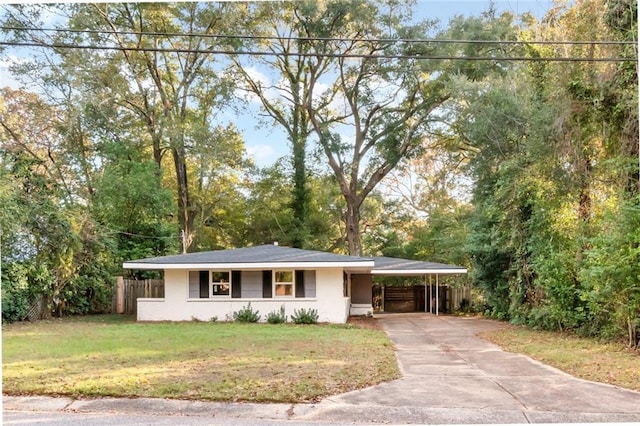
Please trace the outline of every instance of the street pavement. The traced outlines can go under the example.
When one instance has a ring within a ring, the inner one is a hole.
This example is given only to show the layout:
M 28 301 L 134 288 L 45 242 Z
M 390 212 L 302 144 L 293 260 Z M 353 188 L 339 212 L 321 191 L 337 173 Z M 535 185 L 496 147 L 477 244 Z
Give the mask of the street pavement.
M 93 400 L 41 397 L 3 397 L 3 424 L 92 425 L 118 424 L 123 425 L 193 425 L 218 424 L 222 425 L 327 424 L 424 424 L 619 423 L 640 425 L 640 393 L 578 379 L 522 355 L 506 352 L 477 336 L 478 332 L 505 327 L 502 323 L 477 318 L 445 316 L 436 317 L 428 314 L 381 314 L 379 319 L 395 345 L 403 378 L 365 389 L 329 397 L 316 404 L 268 404 L 226 403 L 139 398 L 135 399 L 106 398 Z

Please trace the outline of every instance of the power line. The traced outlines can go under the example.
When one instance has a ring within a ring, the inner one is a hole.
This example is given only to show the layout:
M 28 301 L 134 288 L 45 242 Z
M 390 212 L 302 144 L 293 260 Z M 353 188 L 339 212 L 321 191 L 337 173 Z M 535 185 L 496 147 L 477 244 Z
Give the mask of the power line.
M 130 236 L 147 239 L 168 240 L 172 240 L 181 238 L 177 235 L 165 236 L 154 236 L 146 235 L 115 230 L 107 227 L 104 228 L 109 231 L 102 234 L 105 235 L 112 235 L 114 234 Z
M 370 38 L 311 37 L 238 35 L 193 33 L 189 32 L 134 31 L 75 29 L 47 28 L 27 27 L 0 26 L 0 30 L 11 31 L 31 31 L 56 32 L 78 34 L 102 34 L 165 37 L 192 37 L 222 39 L 296 41 L 313 41 L 326 42 L 330 41 L 345 42 L 368 42 L 391 43 L 406 43 L 417 44 L 421 43 L 434 44 L 493 44 L 520 45 L 524 44 L 533 45 L 636 45 L 638 42 L 630 41 L 583 40 L 558 41 L 542 40 L 544 41 L 489 40 L 432 39 Z
M 0 46 L 29 47 L 38 47 L 58 49 L 81 50 L 125 51 L 136 52 L 213 54 L 251 56 L 287 56 L 337 58 L 380 59 L 407 59 L 430 60 L 501 61 L 521 61 L 534 62 L 538 61 L 557 62 L 635 62 L 638 58 L 626 57 L 534 57 L 512 56 L 460 56 L 417 54 L 372 54 L 350 53 L 317 53 L 295 52 L 282 52 L 247 50 L 203 49 L 172 48 L 168 47 L 159 48 L 149 47 L 131 47 L 84 45 L 76 45 L 57 43 L 13 42 L 7 42 L 1 41 Z

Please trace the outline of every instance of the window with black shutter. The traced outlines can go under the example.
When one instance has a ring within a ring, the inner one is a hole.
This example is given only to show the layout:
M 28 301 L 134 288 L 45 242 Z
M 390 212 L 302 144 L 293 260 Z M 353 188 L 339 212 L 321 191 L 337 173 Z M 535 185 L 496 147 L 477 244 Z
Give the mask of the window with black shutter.
M 263 298 L 272 298 L 272 271 L 268 270 L 264 271 L 263 272 Z
M 209 271 L 199 271 L 200 283 L 200 298 L 209 298 Z
M 295 297 L 298 298 L 304 298 L 305 296 L 304 274 L 304 270 L 296 270 L 295 273 Z
M 232 271 L 231 286 L 231 297 L 234 298 L 241 298 L 241 271 Z

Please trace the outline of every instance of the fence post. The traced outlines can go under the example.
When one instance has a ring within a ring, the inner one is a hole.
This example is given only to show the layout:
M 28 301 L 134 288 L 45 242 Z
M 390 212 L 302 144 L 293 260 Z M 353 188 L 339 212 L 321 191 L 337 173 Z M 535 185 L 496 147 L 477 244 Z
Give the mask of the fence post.
M 123 314 L 125 311 L 124 301 L 125 299 L 124 279 L 122 276 L 118 276 L 117 279 L 117 301 L 116 312 L 119 314 Z

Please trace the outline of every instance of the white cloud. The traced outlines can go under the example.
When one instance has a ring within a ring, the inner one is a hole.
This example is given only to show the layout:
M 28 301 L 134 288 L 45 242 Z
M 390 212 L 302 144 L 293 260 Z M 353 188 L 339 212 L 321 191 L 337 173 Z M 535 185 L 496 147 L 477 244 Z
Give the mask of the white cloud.
M 268 99 L 276 99 L 279 95 L 277 89 L 273 88 L 265 89 L 273 85 L 271 79 L 264 73 L 257 69 L 253 67 L 249 67 L 244 69 L 245 71 L 253 81 L 259 84 L 263 89 L 265 93 L 265 97 Z M 243 90 L 238 94 L 243 98 L 249 102 L 255 104 L 262 105 L 259 97 L 252 92 L 247 90 Z
M 276 151 L 273 146 L 264 144 L 256 144 L 245 147 L 249 157 L 251 157 L 257 166 L 263 167 L 272 165 L 276 159 L 277 155 Z
M 265 86 L 271 84 L 271 82 L 267 75 L 260 71 L 254 67 L 249 67 L 245 69 L 246 73 L 255 81 Z

